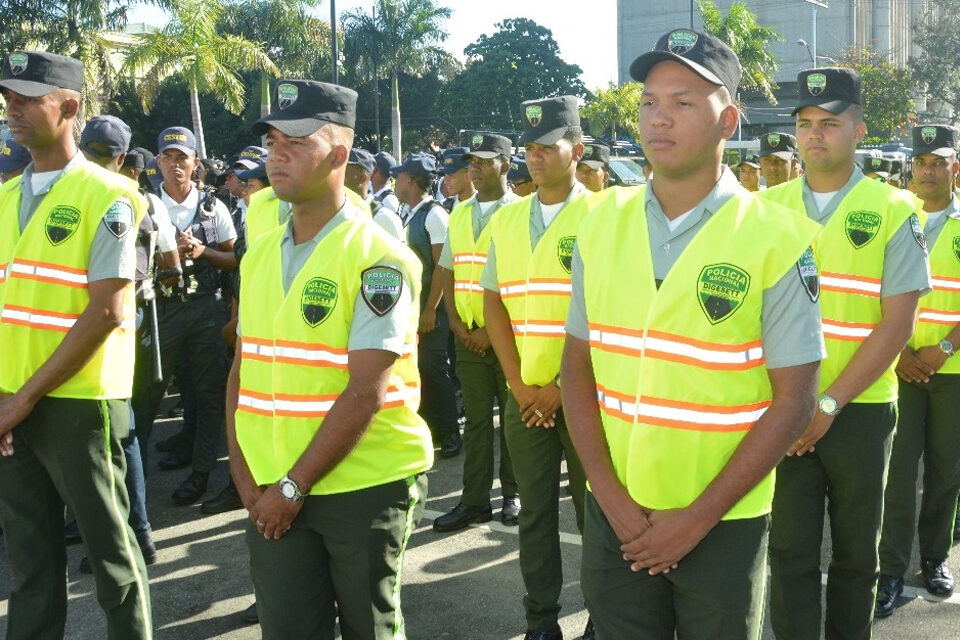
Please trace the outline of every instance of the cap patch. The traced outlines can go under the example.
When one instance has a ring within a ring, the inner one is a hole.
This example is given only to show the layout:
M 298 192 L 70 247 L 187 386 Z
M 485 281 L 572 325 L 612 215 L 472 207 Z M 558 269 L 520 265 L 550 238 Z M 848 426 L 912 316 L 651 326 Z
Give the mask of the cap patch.
M 768 134 L 767 140 L 770 147 L 778 147 L 781 139 L 779 134 L 775 133 L 770 133 L 772 134 Z
M 8 146 L 4 146 L 1 150 L 0 148 L 0 154 L 9 156 L 10 154 L 11 156 L 11 150 Z
M 882 159 L 880 158 L 871 158 L 870 160 L 871 164 L 871 168 L 878 169 L 880 169 L 882 165 Z
M 813 96 L 818 96 L 822 94 L 826 88 L 827 84 L 827 79 L 825 74 L 819 73 L 815 73 L 807 76 L 806 81 L 808 92 Z
M 937 131 L 936 127 L 928 126 L 926 127 L 922 127 L 921 131 L 921 135 L 922 139 L 925 143 L 930 144 L 934 142 L 937 135 Z
M 696 44 L 698 40 L 698 36 L 695 32 L 688 30 L 675 30 L 668 37 L 668 49 L 670 52 L 681 56 L 690 51 Z
M 290 107 L 299 99 L 299 90 L 297 86 L 286 83 L 278 85 L 277 89 L 278 101 L 278 107 L 282 110 Z
M 584 147 L 584 151 L 583 158 L 588 158 L 592 156 L 594 152 L 594 147 L 589 145 L 588 145 Z
M 261 157 L 258 153 L 251 151 L 243 151 L 240 155 L 241 157 L 254 159 L 258 159 Z
M 525 116 L 530 125 L 535 128 L 539 126 L 542 121 L 543 111 L 542 106 L 538 105 L 528 105 L 525 109 Z
M 184 134 L 171 133 L 164 136 L 164 141 L 167 142 L 173 141 L 178 142 L 182 142 L 186 143 L 188 139 L 186 135 Z
M 12 75 L 18 75 L 24 72 L 27 68 L 29 59 L 27 54 L 21 53 L 13 53 L 9 55 L 8 62 Z
M 401 272 L 394 268 L 382 266 L 375 266 L 362 272 L 362 297 L 369 308 L 378 316 L 383 316 L 396 306 L 401 294 L 403 286 L 403 280 Z
M 471 142 L 473 149 L 478 149 L 482 145 L 483 141 L 483 135 L 473 135 Z
M 337 302 L 338 296 L 338 284 L 320 277 L 309 280 L 304 287 L 301 297 L 301 303 L 302 317 L 309 326 L 316 327 L 329 317 Z

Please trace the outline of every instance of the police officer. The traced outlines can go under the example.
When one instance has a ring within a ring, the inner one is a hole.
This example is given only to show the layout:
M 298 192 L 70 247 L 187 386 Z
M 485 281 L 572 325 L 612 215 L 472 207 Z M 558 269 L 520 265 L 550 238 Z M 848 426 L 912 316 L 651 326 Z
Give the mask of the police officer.
M 416 413 L 419 388 L 415 357 L 420 266 L 413 253 L 375 228 L 368 211 L 345 196 L 344 173 L 353 139 L 356 93 L 343 87 L 305 80 L 280 80 L 274 104 L 283 107 L 254 124 L 254 134 L 266 134 L 269 148 L 268 172 L 277 195 L 294 206 L 291 220 L 252 244 L 242 263 L 239 353 L 230 373 L 228 437 L 232 473 L 249 514 L 247 541 L 264 639 L 332 637 L 337 617 L 344 637 L 379 639 L 404 638 L 400 599 L 400 563 L 426 494 L 426 472 L 432 461 L 429 430 Z M 282 345 L 296 342 L 294 351 Z
M 577 166 L 577 180 L 583 184 L 590 192 L 600 192 L 608 186 L 610 171 L 609 161 L 610 155 L 610 148 L 602 144 L 592 143 L 584 146 L 584 154 Z
M 813 413 L 818 364 L 823 355 L 820 321 L 814 293 L 818 277 L 809 247 L 818 225 L 749 193 L 720 161 L 725 140 L 735 133 L 740 117 L 733 100 L 742 72 L 735 52 L 713 36 L 679 28 L 661 37 L 654 50 L 637 58 L 630 67 L 632 78 L 644 84 L 640 115 L 641 138 L 656 176 L 646 187 L 619 190 L 592 201 L 592 211 L 580 227 L 573 262 L 573 288 L 562 374 L 564 403 L 591 488 L 586 499 L 582 571 L 584 596 L 600 638 L 697 638 L 728 639 L 759 638 L 762 629 L 767 526 L 773 493 L 773 469 Z
M 875 617 L 889 616 L 903 588 L 903 579 L 910 562 L 916 513 L 916 484 L 920 457 L 924 460 L 923 493 L 917 527 L 920 545 L 921 570 L 928 593 L 945 598 L 953 594 L 954 580 L 946 563 L 951 547 L 951 534 L 960 486 L 960 435 L 956 427 L 956 410 L 960 403 L 960 359 L 954 359 L 954 345 L 960 346 L 960 292 L 956 289 L 960 278 L 960 203 L 951 188 L 960 167 L 956 154 L 957 142 L 955 129 L 941 125 L 923 125 L 913 128 L 913 166 L 919 196 L 928 217 L 923 233 L 929 246 L 933 292 L 924 300 L 913 336 L 901 354 L 895 370 L 899 378 L 898 423 L 894 438 L 884 502 L 882 535 L 879 548 L 880 568 Z
M 463 158 L 468 162 L 471 182 L 477 189 L 476 196 L 458 205 L 451 214 L 448 236 L 439 260 L 443 285 L 443 301 L 456 342 L 456 371 L 463 390 L 463 402 L 466 419 L 464 434 L 465 453 L 462 498 L 454 510 L 434 520 L 433 529 L 442 532 L 461 530 L 473 522 L 486 522 L 492 518 L 490 499 L 495 464 L 494 443 L 495 437 L 493 403 L 495 399 L 502 417 L 507 395 L 506 381 L 486 330 L 483 314 L 483 292 L 480 281 L 490 242 L 490 220 L 500 208 L 518 199 L 507 186 L 511 147 L 511 139 L 493 134 L 475 134 L 471 140 L 470 150 Z M 513 468 L 501 418 L 499 476 L 503 497 L 501 523 L 512 526 L 518 524 L 520 506 Z
M 582 133 L 576 99 L 573 95 L 524 102 L 521 106 L 524 129 L 519 141 L 525 147 L 527 165 L 538 188 L 537 194 L 502 207 L 491 222 L 491 244 L 481 281 L 484 290 L 484 318 L 489 337 L 511 392 L 507 397 L 504 421 L 507 441 L 523 506 L 519 524 L 520 566 L 527 593 L 523 599 L 527 624 L 526 640 L 551 640 L 562 638 L 558 623 L 559 596 L 563 583 L 559 538 L 559 485 L 562 457 L 566 457 L 569 485 L 574 501 L 578 529 L 582 530 L 583 471 L 572 444 L 561 407 L 559 373 L 564 334 L 562 328 L 570 299 L 570 260 L 577 231 L 585 209 L 585 187 L 575 180 L 576 166 L 583 154 Z
M 16 141 L 29 149 L 33 160 L 21 177 L 0 187 L 0 264 L 4 264 L 0 283 L 0 517 L 13 577 L 6 636 L 10 640 L 63 637 L 66 618 L 66 556 L 64 546 L 64 504 L 76 517 L 96 578 L 97 596 L 106 617 L 108 638 L 145 639 L 152 637 L 149 590 L 144 562 L 129 521 L 129 497 L 122 481 L 126 465 L 120 441 L 130 433 L 129 404 L 134 356 L 134 231 L 143 213 L 143 202 L 132 183 L 85 160 L 73 141 L 84 68 L 78 60 L 45 52 L 17 51 L 8 54 L 0 71 L 0 87 L 10 128 Z
M 223 392 L 226 374 L 226 347 L 219 332 L 226 321 L 224 308 L 220 301 L 221 271 L 235 269 L 236 260 L 233 250 L 236 234 L 227 207 L 208 190 L 198 191 L 191 179 L 198 164 L 194 134 L 184 127 L 169 127 L 158 136 L 159 166 L 164 178 L 159 194 L 178 233 L 178 247 L 184 266 L 186 289 L 182 297 L 163 300 L 160 306 L 159 338 L 164 380 L 155 382 L 152 375 L 135 383 L 134 409 L 137 421 L 138 438 L 144 443 L 148 441 L 153 419 L 174 366 L 184 353 L 196 400 L 196 434 L 193 447 L 192 472 L 172 494 L 176 505 L 192 504 L 205 493 L 209 474 L 216 465 L 218 445 L 223 427 Z
M 423 393 L 420 409 L 440 447 L 441 457 L 454 457 L 460 453 L 462 438 L 459 430 L 456 394 L 448 353 L 450 330 L 446 310 L 440 303 L 443 292 L 438 263 L 448 232 L 448 212 L 429 195 L 436 170 L 434 156 L 424 153 L 412 153 L 404 162 L 390 171 L 396 180 L 397 194 L 401 202 L 409 208 L 409 215 L 406 225 L 407 243 L 421 261 L 422 269 L 419 327 L 419 364 Z
M 254 170 L 263 165 L 267 156 L 267 150 L 259 146 L 247 146 L 240 152 L 226 170 L 224 186 L 229 192 L 235 202 L 234 209 L 231 213 L 234 221 L 235 230 L 240 228 L 245 217 L 248 203 L 245 195 L 247 185 L 239 172 Z
M 535 192 L 537 187 L 532 178 L 527 167 L 526 161 L 522 158 L 512 157 L 509 171 L 507 177 L 512 191 L 519 197 L 524 197 Z
M 381 151 L 374 155 L 375 161 L 375 168 L 371 176 L 371 186 L 373 198 L 379 203 L 392 210 L 399 215 L 401 207 L 400 203 L 391 185 L 391 171 L 399 164 L 388 151 Z
M 799 103 L 795 110 L 799 152 L 805 167 L 804 177 L 765 191 L 764 197 L 803 213 L 824 227 L 813 248 L 823 280 L 820 301 L 827 355 L 821 367 L 818 412 L 778 467 L 770 539 L 771 591 L 771 622 L 778 639 L 803 640 L 821 637 L 821 554 L 825 501 L 829 508 L 832 555 L 827 581 L 824 630 L 828 638 L 870 638 L 878 567 L 877 545 L 881 524 L 884 481 L 896 418 L 897 381 L 893 363 L 911 335 L 919 296 L 927 292 L 930 285 L 922 228 L 916 213 L 922 205 L 911 193 L 868 179 L 853 164 L 856 147 L 866 133 L 861 107 L 860 76 L 853 70 L 838 68 L 804 70 L 798 77 Z
M 747 154 L 737 166 L 739 173 L 739 181 L 743 187 L 752 192 L 756 192 L 760 190 L 759 180 L 761 167 L 758 156 L 754 154 Z
M 362 198 L 370 207 L 374 222 L 389 234 L 402 242 L 406 241 L 402 222 L 396 213 L 376 200 L 370 192 L 370 179 L 376 168 L 376 160 L 370 152 L 361 148 L 354 148 L 350 152 L 345 178 L 345 183 L 347 187 Z
M 447 195 L 442 204 L 449 213 L 459 204 L 467 201 L 475 195 L 475 188 L 470 178 L 469 170 L 469 163 L 464 159 L 464 155 L 470 150 L 466 147 L 456 147 L 443 150 L 442 165 L 443 186 Z
M 761 173 L 767 188 L 773 187 L 798 177 L 801 173 L 797 154 L 796 137 L 790 134 L 777 132 L 771 132 L 760 137 L 760 147 L 759 160 L 761 168 Z
M 19 144 L 12 138 L 7 138 L 0 149 L 0 184 L 8 181 L 22 174 L 23 171 L 31 160 L 29 150 L 25 147 Z

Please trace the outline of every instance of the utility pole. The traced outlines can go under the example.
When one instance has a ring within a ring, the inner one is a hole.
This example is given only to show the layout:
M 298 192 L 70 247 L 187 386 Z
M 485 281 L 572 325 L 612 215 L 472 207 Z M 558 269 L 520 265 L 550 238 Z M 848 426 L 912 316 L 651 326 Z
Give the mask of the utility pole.
M 825 9 L 829 8 L 826 0 L 803 0 L 811 5 L 811 29 L 810 54 L 815 66 L 817 65 L 817 10 L 819 6 Z
M 375 29 L 374 34 L 373 52 L 374 98 L 375 122 L 376 145 L 377 153 L 381 152 L 381 134 L 380 111 L 379 72 L 378 50 L 379 46 L 378 33 Z M 372 10 L 373 23 L 376 25 L 376 2 L 374 2 Z
M 694 28 L 694 10 L 695 0 L 691 0 L 690 3 L 690 29 L 693 30 Z
M 339 55 L 337 37 L 337 23 L 336 0 L 330 0 L 330 17 L 331 40 L 332 62 L 332 80 L 333 84 L 338 84 L 339 80 L 338 65 L 338 61 Z

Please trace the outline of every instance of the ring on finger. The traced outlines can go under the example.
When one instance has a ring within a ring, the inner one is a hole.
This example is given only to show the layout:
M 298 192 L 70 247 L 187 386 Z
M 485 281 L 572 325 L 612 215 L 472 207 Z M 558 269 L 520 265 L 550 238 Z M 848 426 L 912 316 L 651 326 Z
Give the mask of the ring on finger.
M 537 417 L 542 418 L 543 418 L 544 415 L 542 411 L 536 408 L 534 412 Z
M 257 522 L 256 520 L 256 525 L 258 528 L 262 528 L 266 525 L 265 524 L 263 521 L 259 520 Z

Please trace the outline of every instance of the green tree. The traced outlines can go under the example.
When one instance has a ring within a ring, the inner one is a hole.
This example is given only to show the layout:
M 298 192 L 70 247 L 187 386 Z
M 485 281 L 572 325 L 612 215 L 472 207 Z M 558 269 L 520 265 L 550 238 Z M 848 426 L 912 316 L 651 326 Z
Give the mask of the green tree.
M 915 79 L 927 96 L 951 107 L 950 124 L 956 124 L 960 118 L 960 0 L 942 0 L 930 4 L 922 18 L 913 28 L 914 43 L 920 48 L 920 55 L 910 60 Z M 948 110 L 942 110 L 937 116 L 943 117 Z
M 593 135 L 609 132 L 612 141 L 617 140 L 617 129 L 624 130 L 634 138 L 639 136 L 639 109 L 640 97 L 643 87 L 641 83 L 631 82 L 620 86 L 612 84 L 606 89 L 599 89 L 593 93 L 591 98 L 580 110 L 581 118 L 589 123 Z
M 527 18 L 506 19 L 496 25 L 498 31 L 490 35 L 482 35 L 464 50 L 467 60 L 466 67 L 443 88 L 441 98 L 441 112 L 464 128 L 517 129 L 521 127 L 519 110 L 521 101 L 567 94 L 585 97 L 588 91 L 580 79 L 582 70 L 579 66 L 565 62 L 560 56 L 560 50 L 550 30 Z
M 157 96 L 163 80 L 173 75 L 182 75 L 188 84 L 193 127 L 197 140 L 199 157 L 206 157 L 206 148 L 199 102 L 199 93 L 213 93 L 224 107 L 236 114 L 241 112 L 245 103 L 244 85 L 239 74 L 241 70 L 257 69 L 277 75 L 279 70 L 266 53 L 263 46 L 236 35 L 222 35 L 215 29 L 225 8 L 215 0 L 173 0 L 171 20 L 164 29 L 140 37 L 138 42 L 130 51 L 123 69 L 138 78 L 138 87 L 144 109 L 147 113 Z
M 865 124 L 870 138 L 867 142 L 885 142 L 906 134 L 916 122 L 914 95 L 916 91 L 916 83 L 909 69 L 896 67 L 888 56 L 870 49 L 848 48 L 837 57 L 840 66 L 855 69 L 861 76 L 862 104 Z
M 420 76 L 432 69 L 453 70 L 456 62 L 440 45 L 448 36 L 442 25 L 451 15 L 451 8 L 438 6 L 435 0 L 375 0 L 373 14 L 356 9 L 344 15 L 341 21 L 344 32 L 345 52 L 345 67 L 353 70 L 358 80 L 376 82 L 382 73 L 391 79 L 391 121 L 393 153 L 400 160 L 402 153 L 402 139 L 399 82 L 400 74 Z
M 773 28 L 758 24 L 756 15 L 749 8 L 746 2 L 738 0 L 732 4 L 728 13 L 725 17 L 715 3 L 711 1 L 698 0 L 697 4 L 703 21 L 705 31 L 715 36 L 728 45 L 738 55 L 743 71 L 740 87 L 759 91 L 771 105 L 778 103 L 773 92 L 779 88 L 775 80 L 779 68 L 775 57 L 768 50 L 769 43 L 783 41 L 783 36 Z

